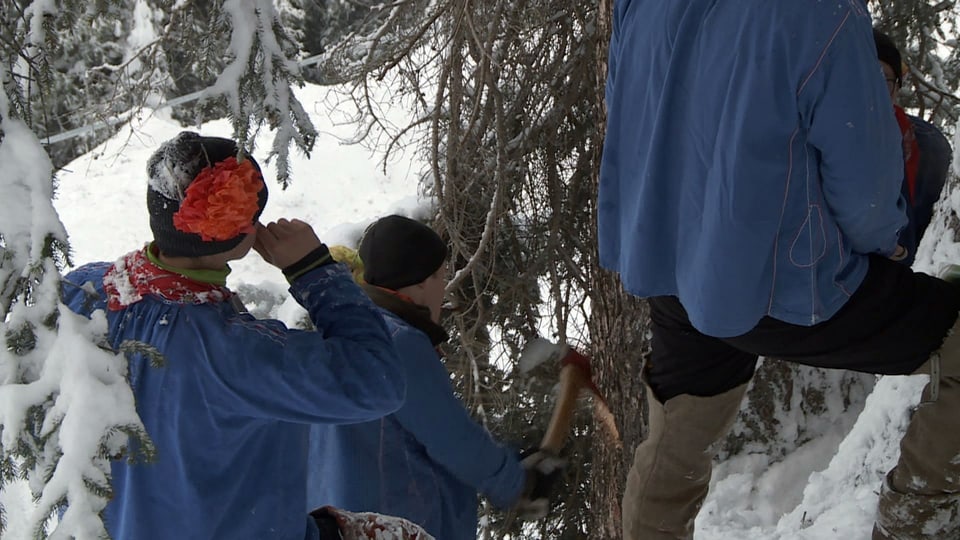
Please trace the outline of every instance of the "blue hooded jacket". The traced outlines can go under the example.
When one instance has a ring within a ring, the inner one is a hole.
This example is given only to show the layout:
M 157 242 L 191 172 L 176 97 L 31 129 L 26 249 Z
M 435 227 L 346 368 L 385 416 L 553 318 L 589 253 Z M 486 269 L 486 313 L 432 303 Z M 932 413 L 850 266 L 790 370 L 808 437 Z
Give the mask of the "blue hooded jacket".
M 870 17 L 863 0 L 800 2 L 794 0 L 690 1 L 616 0 L 610 49 L 607 94 L 608 125 L 601 166 L 598 214 L 600 263 L 621 274 L 626 290 L 638 296 L 677 295 L 696 329 L 718 338 L 744 334 L 765 316 L 800 325 L 813 325 L 833 316 L 860 284 L 867 270 L 867 253 L 893 254 L 906 217 L 900 192 L 903 170 L 900 134 L 876 57 Z
M 475 422 L 454 394 L 448 373 L 427 335 L 385 309 L 383 314 L 401 358 L 408 384 L 406 403 L 395 413 L 376 421 L 350 425 L 316 425 L 311 432 L 311 462 L 308 479 L 308 506 L 327 504 L 353 511 L 369 511 L 402 517 L 420 525 L 438 540 L 475 540 L 477 536 L 477 491 L 482 492 L 496 507 L 507 508 L 519 500 L 526 476 L 515 451 L 496 443 L 484 427 Z
M 152 367 L 145 357 L 135 354 L 129 362 L 129 377 L 139 415 L 157 450 L 156 462 L 130 465 L 124 460 L 112 462 L 114 496 L 104 512 L 108 530 L 114 540 L 243 539 L 315 540 L 320 537 L 316 524 L 304 511 L 308 437 L 310 424 L 368 421 L 394 411 L 404 399 L 404 381 L 389 334 L 376 307 L 355 284 L 343 265 L 326 265 L 310 271 L 291 285 L 291 294 L 306 308 L 318 331 L 289 330 L 279 321 L 259 320 L 239 311 L 228 301 L 180 302 L 150 294 L 118 311 L 107 310 L 110 345 L 116 349 L 128 339 L 154 346 L 165 358 L 163 367 Z M 65 276 L 64 301 L 75 313 L 88 314 L 107 307 L 103 279 L 111 263 L 94 263 L 78 269 Z

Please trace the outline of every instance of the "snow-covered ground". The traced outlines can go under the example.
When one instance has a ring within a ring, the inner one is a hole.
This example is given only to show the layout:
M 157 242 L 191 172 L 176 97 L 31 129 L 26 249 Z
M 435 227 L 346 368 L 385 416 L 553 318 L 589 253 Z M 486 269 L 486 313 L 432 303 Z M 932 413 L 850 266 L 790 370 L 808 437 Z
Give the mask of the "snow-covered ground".
M 878 383 L 862 414 L 836 413 L 837 423 L 822 437 L 804 445 L 775 464 L 761 453 L 736 456 L 716 466 L 711 492 L 697 522 L 696 540 L 825 539 L 864 540 L 869 538 L 881 475 L 896 461 L 898 440 L 905 427 L 909 408 L 918 398 L 924 377 L 887 377 Z M 264 167 L 271 193 L 263 222 L 283 217 L 302 219 L 312 224 L 321 238 L 329 244 L 354 245 L 366 224 L 381 215 L 394 212 L 421 217 L 429 204 L 418 196 L 422 162 L 411 151 L 382 166 L 382 155 L 357 145 L 343 145 L 340 138 L 352 135 L 353 127 L 341 121 L 350 114 L 349 107 L 332 116 L 329 109 L 333 102 L 327 88 L 308 86 L 297 93 L 321 134 L 311 157 L 291 155 L 293 185 L 285 191 L 272 180 L 277 176 L 271 164 Z M 145 203 L 145 162 L 156 147 L 183 129 L 161 112 L 143 119 L 61 171 L 56 207 L 69 235 L 75 265 L 97 260 L 113 260 L 150 239 Z M 960 250 L 945 227 L 943 215 L 936 217 L 918 256 L 917 268 L 933 273 L 946 260 L 960 260 Z M 227 284 L 235 289 L 249 283 L 285 297 L 286 286 L 280 272 L 252 255 L 236 264 Z M 29 536 L 16 521 L 30 506 L 28 492 L 18 486 L 1 493 L 9 526 L 5 539 L 19 540 Z M 231 136 L 226 120 L 203 125 L 198 131 L 207 135 Z M 281 318 L 292 321 L 298 314 L 287 302 L 281 310 Z M 258 139 L 258 148 L 269 148 L 269 133 Z M 949 207 L 960 208 L 960 196 L 950 198 Z M 264 165 L 264 152 L 256 151 L 252 154 Z M 403 119 L 402 111 L 392 111 L 398 121 Z
M 744 539 L 757 540 L 869 540 L 876 511 L 877 493 L 882 477 L 894 464 L 899 453 L 898 442 L 907 425 L 909 408 L 917 401 L 926 377 L 885 377 L 879 381 L 861 414 L 841 414 L 836 426 L 821 437 L 801 446 L 778 462 L 772 463 L 763 454 L 747 454 L 733 457 L 715 467 L 710 494 L 698 518 L 696 540 Z

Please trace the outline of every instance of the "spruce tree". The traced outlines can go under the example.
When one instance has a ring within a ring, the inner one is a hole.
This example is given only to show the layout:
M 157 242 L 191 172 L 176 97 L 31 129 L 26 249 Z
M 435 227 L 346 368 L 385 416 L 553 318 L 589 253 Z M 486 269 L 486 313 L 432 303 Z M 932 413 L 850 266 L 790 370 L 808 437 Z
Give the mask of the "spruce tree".
M 549 418 L 559 366 L 542 365 L 526 373 L 516 363 L 526 343 L 540 334 L 554 341 L 568 341 L 590 354 L 598 351 L 586 328 L 594 300 L 588 289 L 592 280 L 593 234 L 592 217 L 598 105 L 594 70 L 583 67 L 597 65 L 596 8 L 586 3 L 559 4 L 536 0 L 479 3 L 455 1 L 439 3 L 401 2 L 369 33 L 357 33 L 329 54 L 328 72 L 354 74 L 353 96 L 367 111 L 360 133 L 378 137 L 391 151 L 424 151 L 431 168 L 424 173 L 423 190 L 438 201 L 432 225 L 450 241 L 453 277 L 447 289 L 451 312 L 447 322 L 452 338 L 445 356 L 460 397 L 494 435 L 521 448 L 537 447 Z M 482 507 L 482 538 L 590 538 L 591 512 L 586 504 L 591 466 L 589 399 L 585 399 L 568 454 L 573 465 L 558 492 L 556 511 L 539 523 L 520 523 L 509 514 Z M 415 125 L 393 127 L 381 114 L 381 104 L 370 82 L 386 80 L 405 94 L 417 110 Z M 603 433 L 614 444 L 615 435 Z
M 455 277 L 448 291 L 454 313 L 449 322 L 455 343 L 447 357 L 462 397 L 497 435 L 534 445 L 550 404 L 549 372 L 518 373 L 515 362 L 523 343 L 537 333 L 578 343 L 593 355 L 596 377 L 618 420 L 619 437 L 604 434 L 587 414 L 576 428 L 579 439 L 568 449 L 573 467 L 562 489 L 559 511 L 542 524 L 520 526 L 484 507 L 484 538 L 507 536 L 620 538 L 620 497 L 634 447 L 643 437 L 644 392 L 639 369 L 649 348 L 646 303 L 625 293 L 616 277 L 599 267 L 596 251 L 595 206 L 600 151 L 604 133 L 604 76 L 612 5 L 610 1 L 563 4 L 536 1 L 471 3 L 452 0 L 440 3 L 398 2 L 382 25 L 408 29 L 400 32 L 359 32 L 327 54 L 326 72 L 347 75 L 355 84 L 353 97 L 368 110 L 358 137 L 388 132 L 390 149 L 413 146 L 425 151 L 431 168 L 424 172 L 423 190 L 438 200 L 433 224 L 453 244 Z M 848 413 L 854 413 L 872 387 L 873 378 L 854 374 L 834 374 L 770 362 L 760 367 L 753 394 L 733 436 L 726 442 L 721 455 L 730 456 L 749 448 L 762 448 L 779 457 L 821 434 L 827 399 L 840 395 Z M 951 133 L 957 116 L 956 0 L 882 0 L 871 5 L 879 26 L 903 44 L 913 81 L 906 105 Z M 410 97 L 419 112 L 413 125 L 393 127 L 381 118 L 370 80 L 388 80 Z M 784 417 L 797 424 L 797 437 L 789 441 L 778 437 Z M 403 22 L 407 12 L 421 14 L 409 24 Z
M 143 105 L 160 91 L 166 81 L 162 51 L 156 42 L 133 43 L 130 36 L 148 36 L 153 29 L 136 28 L 135 9 L 149 9 L 145 0 L 100 0 L 92 3 L 64 0 L 58 1 L 37 27 L 46 31 L 44 56 L 26 56 L 20 59 L 16 35 L 27 19 L 34 20 L 31 10 L 38 4 L 22 0 L 12 0 L 1 5 L 0 20 L 5 39 L 0 49 L 6 64 L 19 67 L 13 70 L 13 83 L 20 86 L 24 99 L 22 106 L 38 136 L 46 143 L 46 138 L 74 130 L 82 130 L 70 139 L 46 145 L 56 168 L 60 167 L 115 133 L 115 125 L 129 110 Z
M 152 460 L 154 450 L 136 412 L 133 395 L 126 379 L 126 355 L 140 355 L 158 367 L 164 360 L 142 343 L 109 344 L 105 317 L 101 312 L 88 319 L 73 314 L 60 300 L 60 289 L 88 288 L 85 284 L 62 281 L 61 271 L 69 262 L 68 237 L 53 208 L 55 169 L 41 138 L 65 128 L 95 124 L 98 118 L 132 114 L 165 87 L 163 51 L 156 45 L 176 32 L 175 17 L 167 17 L 165 25 L 153 26 L 169 2 L 64 0 L 57 2 L 3 2 L 0 56 L 0 162 L 4 170 L 0 183 L 5 196 L 0 229 L 0 402 L 0 488 L 25 480 L 36 499 L 33 511 L 26 517 L 27 534 L 35 538 L 107 538 L 101 514 L 112 493 L 109 461 L 115 459 Z M 289 181 L 286 160 L 291 142 L 309 152 L 316 133 L 291 88 L 301 81 L 295 58 L 296 48 L 280 25 L 271 0 L 228 0 L 213 6 L 223 32 L 226 63 L 212 69 L 217 75 L 203 97 L 222 103 L 231 118 L 237 139 L 245 146 L 264 125 L 277 132 L 270 155 L 277 160 L 280 182 Z M 131 30 L 137 22 L 163 34 L 147 45 L 130 43 Z M 68 124 L 64 119 L 64 104 L 78 107 Z M 194 67 L 199 74 L 210 67 L 200 62 Z M 71 71 L 68 61 L 72 58 L 78 71 Z M 105 108 L 82 108 L 80 103 Z
M 4 170 L 0 183 L 6 198 L 0 224 L 0 386 L 0 488 L 18 480 L 26 481 L 37 500 L 35 509 L 26 519 L 28 534 L 35 538 L 55 537 L 93 539 L 107 536 L 100 515 L 110 496 L 110 460 L 123 456 L 128 459 L 151 459 L 152 447 L 135 410 L 132 393 L 125 379 L 126 363 L 122 355 L 111 351 L 105 342 L 106 322 L 104 316 L 88 320 L 67 311 L 59 300 L 61 286 L 84 286 L 61 282 L 60 271 L 68 257 L 67 235 L 53 208 L 54 167 L 36 134 L 38 120 L 44 118 L 42 105 L 53 101 L 57 88 L 53 52 L 63 50 L 54 37 L 60 14 L 47 11 L 40 4 L 22 7 L 15 27 L 5 29 L 7 39 L 0 71 L 0 161 Z M 48 532 L 48 522 L 60 512 L 56 528 Z M 79 10 L 79 3 L 66 4 L 64 10 Z M 22 62 L 11 61 L 18 53 Z

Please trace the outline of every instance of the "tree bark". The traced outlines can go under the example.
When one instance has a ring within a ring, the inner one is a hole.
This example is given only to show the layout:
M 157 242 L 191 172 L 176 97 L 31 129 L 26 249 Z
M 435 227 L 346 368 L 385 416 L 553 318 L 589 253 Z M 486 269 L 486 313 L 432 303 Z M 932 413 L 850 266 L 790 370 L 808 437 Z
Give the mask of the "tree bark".
M 594 244 L 590 277 L 591 314 L 589 325 L 594 376 L 616 420 L 619 437 L 602 430 L 596 421 L 593 425 L 591 480 L 589 498 L 593 521 L 590 525 L 590 539 L 612 540 L 621 538 L 621 499 L 634 448 L 642 439 L 645 431 L 643 386 L 640 374 L 644 356 L 649 348 L 648 332 L 649 322 L 647 302 L 625 293 L 618 277 L 599 267 L 598 255 Z M 596 195 L 599 184 L 599 168 L 606 117 L 604 98 L 608 46 L 611 26 L 612 4 L 611 0 L 600 0 L 597 12 L 597 64 L 594 94 L 597 122 L 593 148 L 594 170 L 594 199 L 591 206 L 594 228 L 597 219 Z

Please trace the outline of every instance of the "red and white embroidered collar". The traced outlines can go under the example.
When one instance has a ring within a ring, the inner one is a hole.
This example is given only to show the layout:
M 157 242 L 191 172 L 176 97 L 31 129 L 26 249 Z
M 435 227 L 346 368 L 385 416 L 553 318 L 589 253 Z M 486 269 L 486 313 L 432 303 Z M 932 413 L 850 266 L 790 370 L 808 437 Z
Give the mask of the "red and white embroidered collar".
M 145 295 L 151 294 L 169 301 L 186 304 L 197 304 L 222 302 L 231 298 L 232 292 L 224 286 L 198 281 L 155 265 L 146 257 L 145 248 L 126 255 L 111 266 L 104 276 L 104 288 L 108 297 L 108 310 L 117 311 L 142 300 Z

